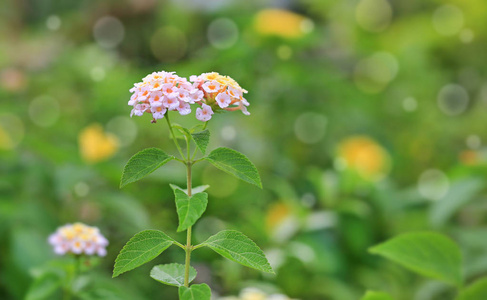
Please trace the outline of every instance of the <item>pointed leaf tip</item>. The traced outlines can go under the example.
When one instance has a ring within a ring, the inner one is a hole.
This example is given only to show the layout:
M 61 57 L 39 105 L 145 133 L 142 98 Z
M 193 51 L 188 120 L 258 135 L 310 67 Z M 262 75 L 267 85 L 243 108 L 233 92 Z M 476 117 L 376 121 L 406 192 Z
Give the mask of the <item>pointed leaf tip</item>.
M 209 143 L 210 135 L 210 131 L 207 129 L 204 130 L 199 132 L 193 133 L 191 135 L 196 145 L 200 151 L 204 154 L 206 153 L 206 150 Z
M 208 194 L 203 192 L 194 194 L 190 196 L 184 191 L 178 188 L 174 188 L 175 199 L 179 221 L 178 232 L 185 230 L 191 226 L 193 226 L 196 222 L 202 215 L 206 209 L 208 201 Z
M 185 270 L 185 266 L 177 263 L 171 263 L 173 264 L 158 265 L 153 267 L 149 275 L 154 279 L 164 284 L 174 286 L 183 286 L 184 284 Z M 193 281 L 197 274 L 196 270 L 190 266 L 189 278 L 189 282 Z

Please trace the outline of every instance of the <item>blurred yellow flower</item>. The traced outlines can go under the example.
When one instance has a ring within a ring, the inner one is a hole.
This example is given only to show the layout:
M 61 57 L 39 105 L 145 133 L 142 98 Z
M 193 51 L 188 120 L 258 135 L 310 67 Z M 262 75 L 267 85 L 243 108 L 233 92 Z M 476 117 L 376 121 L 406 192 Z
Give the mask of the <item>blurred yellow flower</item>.
M 361 177 L 364 179 L 374 181 L 382 179 L 388 172 L 390 168 L 390 160 L 389 155 L 385 149 L 374 140 L 366 136 L 354 136 L 344 140 L 339 144 L 337 153 L 338 158 L 344 162 L 346 168 L 356 172 Z
M 24 136 L 24 125 L 21 119 L 17 116 L 13 114 L 7 113 L 3 113 L 5 114 L 0 114 L 0 150 L 11 150 L 18 146 L 22 140 Z
M 287 204 L 283 203 L 275 203 L 270 207 L 266 217 L 266 220 L 267 228 L 272 231 L 282 223 L 291 213 L 291 209 Z
M 481 160 L 480 156 L 478 152 L 473 150 L 465 150 L 461 152 L 459 156 L 462 163 L 466 165 L 475 165 L 479 164 Z
M 277 9 L 266 9 L 259 12 L 256 16 L 254 22 L 254 27 L 259 34 L 266 35 L 273 35 L 285 38 L 298 38 L 311 31 L 313 27 L 312 21 L 305 17 L 287 10 Z
M 81 156 L 85 162 L 94 163 L 105 160 L 111 157 L 115 154 L 118 149 L 119 145 L 118 139 L 114 135 L 104 132 L 102 126 L 98 124 L 92 124 L 82 130 L 78 136 L 80 151 Z
M 3 128 L 4 127 L 0 126 L 0 149 L 8 150 L 13 148 L 13 143 L 10 137 L 7 133 Z

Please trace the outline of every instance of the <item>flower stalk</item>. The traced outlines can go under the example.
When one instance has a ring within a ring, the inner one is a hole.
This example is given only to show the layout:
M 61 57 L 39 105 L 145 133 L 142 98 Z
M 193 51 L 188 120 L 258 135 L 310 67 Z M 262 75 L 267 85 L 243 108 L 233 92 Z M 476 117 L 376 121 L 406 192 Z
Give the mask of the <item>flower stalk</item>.
M 189 285 L 189 280 L 190 264 L 192 248 L 191 242 L 192 232 L 192 227 L 190 226 L 187 230 L 187 242 L 185 252 L 186 250 L 185 267 L 184 286 L 188 287 Z M 188 196 L 191 197 L 192 193 L 192 163 L 188 161 L 187 163 L 187 188 Z M 188 159 L 189 161 L 189 141 L 188 144 Z
M 194 162 L 192 161 L 190 149 L 190 142 L 187 137 L 185 137 L 187 149 L 187 153 L 186 157 L 185 157 L 177 139 L 176 139 L 172 125 L 169 119 L 169 113 L 166 113 L 166 120 L 170 130 L 173 141 L 180 154 L 183 159 L 182 162 L 186 165 L 187 175 L 186 177 L 187 181 L 187 193 L 190 198 L 192 195 L 192 166 Z M 191 255 L 193 248 L 191 243 L 192 237 L 192 227 L 190 226 L 187 230 L 187 237 L 186 244 L 183 248 L 185 251 L 185 263 L 184 286 L 187 287 L 189 286 L 190 265 Z M 205 122 L 205 129 L 208 122 Z

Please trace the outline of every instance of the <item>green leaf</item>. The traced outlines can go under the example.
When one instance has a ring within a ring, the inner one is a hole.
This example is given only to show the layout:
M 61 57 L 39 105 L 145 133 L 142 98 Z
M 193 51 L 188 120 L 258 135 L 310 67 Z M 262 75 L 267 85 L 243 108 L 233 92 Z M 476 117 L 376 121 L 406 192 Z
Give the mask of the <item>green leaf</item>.
M 259 174 L 256 168 L 250 160 L 244 155 L 232 149 L 226 148 L 221 147 L 214 150 L 208 155 L 205 159 L 212 163 L 215 167 L 236 177 L 242 180 L 255 185 L 262 188 L 262 186 Z
M 191 134 L 194 141 L 196 145 L 204 155 L 209 142 L 210 137 L 210 133 L 208 129 L 205 129 L 205 130 L 195 133 L 193 133 Z
M 177 263 L 171 263 L 173 264 L 158 265 L 152 268 L 150 275 L 152 278 L 162 283 L 173 286 L 184 286 L 185 266 Z M 193 281 L 197 274 L 196 270 L 192 267 L 190 267 L 189 278 L 189 282 Z
M 371 291 L 367 291 L 365 295 L 360 299 L 363 300 L 395 300 L 388 294 L 383 292 Z
M 400 235 L 369 249 L 370 253 L 381 255 L 407 268 L 420 274 L 447 282 L 459 286 L 462 284 L 461 264 L 461 255 L 459 247 L 450 239 L 441 234 L 430 232 L 418 232 L 416 233 L 408 233 Z
M 459 295 L 456 300 L 485 300 L 487 295 L 487 278 L 484 277 L 476 281 L 472 284 L 465 288 Z
M 183 286 L 179 287 L 179 300 L 210 300 L 211 298 L 211 290 L 208 285 L 204 284 L 194 284 L 196 285 L 192 285 L 189 287 L 185 287 Z
M 120 252 L 116 259 L 113 273 L 113 277 L 116 277 L 123 273 L 138 267 L 150 261 L 159 255 L 176 241 L 174 240 L 161 231 L 155 230 L 145 230 L 134 235 L 127 243 Z
M 27 300 L 37 300 L 48 299 L 52 298 L 53 294 L 60 289 L 62 283 L 62 279 L 58 273 L 52 272 L 47 272 L 35 280 L 28 292 L 25 298 Z
M 191 135 L 190 131 L 186 128 L 178 124 L 174 123 L 173 122 L 172 127 L 177 129 L 179 133 L 181 133 L 182 136 L 178 137 L 184 139 L 185 136 L 189 141 L 191 139 Z
M 200 193 L 203 192 L 211 186 L 208 185 L 200 185 L 202 186 L 193 187 L 192 190 L 192 194 Z M 187 195 L 187 189 L 184 189 L 178 186 L 173 184 L 169 184 L 170 186 L 173 190 L 178 189 L 185 192 Z
M 207 246 L 224 257 L 248 267 L 270 273 L 274 273 L 262 250 L 249 238 L 240 232 L 232 230 L 224 230 L 212 236 L 200 245 L 203 246 Z
M 125 166 L 123 172 L 121 180 L 120 187 L 121 188 L 128 184 L 139 180 L 153 172 L 161 166 L 165 164 L 175 158 L 167 154 L 163 151 L 157 148 L 148 148 L 139 152 L 132 156 Z
M 194 194 L 190 197 L 186 192 L 179 189 L 174 189 L 175 198 L 177 210 L 179 221 L 178 232 L 185 230 L 189 227 L 195 224 L 195 222 L 199 219 L 206 209 L 208 201 L 208 194 L 203 192 Z
M 201 131 L 206 127 L 205 124 L 206 123 L 208 122 L 206 122 L 204 123 L 197 124 L 190 128 L 190 132 L 193 133 L 197 131 Z

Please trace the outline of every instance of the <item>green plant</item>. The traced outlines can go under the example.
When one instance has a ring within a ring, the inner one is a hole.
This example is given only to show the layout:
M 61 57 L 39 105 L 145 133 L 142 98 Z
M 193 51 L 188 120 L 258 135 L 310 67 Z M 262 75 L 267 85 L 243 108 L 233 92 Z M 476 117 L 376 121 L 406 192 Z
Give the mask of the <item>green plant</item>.
M 192 187 L 192 168 L 195 164 L 206 161 L 223 171 L 251 184 L 262 187 L 259 174 L 255 166 L 242 154 L 232 149 L 221 147 L 213 150 L 206 156 L 206 150 L 210 137 L 207 125 L 213 113 L 226 110 L 230 111 L 239 109 L 246 114 L 248 103 L 241 95 L 246 92 L 232 79 L 213 72 L 191 77 L 192 83 L 172 73 L 158 72 L 149 75 L 131 90 L 134 94 L 128 104 L 134 107 L 131 113 L 140 116 L 146 113 L 152 114 L 153 123 L 165 117 L 173 141 L 181 158 L 167 154 L 163 150 L 156 148 L 144 149 L 133 156 L 125 166 L 120 185 L 121 187 L 141 179 L 173 159 L 185 165 L 187 184 L 186 190 L 171 183 L 174 193 L 179 221 L 177 231 L 187 231 L 186 243 L 181 243 L 158 230 L 145 230 L 132 237 L 117 257 L 113 273 L 114 277 L 140 266 L 155 258 L 172 245 L 176 245 L 185 251 L 185 265 L 175 263 L 155 266 L 149 274 L 152 278 L 164 284 L 179 287 L 179 299 L 196 299 L 200 300 L 211 299 L 211 289 L 205 284 L 189 285 L 196 276 L 196 271 L 190 264 L 192 251 L 206 246 L 222 256 L 248 267 L 270 273 L 274 273 L 262 250 L 251 240 L 242 233 L 231 230 L 224 230 L 210 237 L 202 244 L 192 245 L 192 227 L 205 211 L 208 201 L 207 186 Z M 206 123 L 188 129 L 170 122 L 168 111 L 173 110 L 185 115 L 191 112 L 190 104 L 202 105 L 196 111 L 196 118 Z M 175 134 L 176 129 L 185 142 L 185 152 Z M 204 156 L 196 158 L 198 151 Z
M 410 232 L 394 237 L 384 242 L 369 249 L 370 253 L 380 255 L 403 266 L 408 269 L 424 276 L 432 278 L 446 283 L 456 288 L 457 292 L 456 300 L 469 300 L 484 299 L 487 294 L 487 280 L 483 278 L 464 288 L 465 277 L 462 271 L 462 256 L 459 246 L 449 238 L 441 234 L 433 232 Z M 387 299 L 388 295 L 382 292 L 379 298 L 378 293 L 373 296 L 371 291 L 362 299 Z

